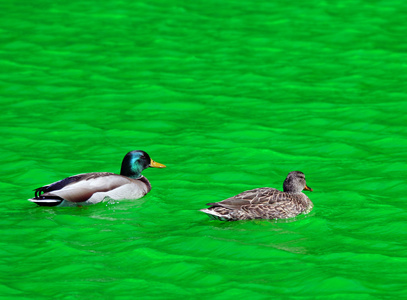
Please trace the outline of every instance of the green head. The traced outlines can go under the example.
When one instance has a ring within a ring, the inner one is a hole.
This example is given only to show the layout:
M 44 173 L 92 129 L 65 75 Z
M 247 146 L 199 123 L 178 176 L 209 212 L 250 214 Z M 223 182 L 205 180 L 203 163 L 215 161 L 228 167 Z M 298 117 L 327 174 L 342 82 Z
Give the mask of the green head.
M 126 154 L 122 162 L 121 170 L 120 175 L 126 176 L 132 178 L 138 178 L 141 176 L 141 172 L 145 169 L 149 167 L 163 168 L 167 166 L 153 161 L 147 153 L 141 150 L 136 150 L 130 152 Z

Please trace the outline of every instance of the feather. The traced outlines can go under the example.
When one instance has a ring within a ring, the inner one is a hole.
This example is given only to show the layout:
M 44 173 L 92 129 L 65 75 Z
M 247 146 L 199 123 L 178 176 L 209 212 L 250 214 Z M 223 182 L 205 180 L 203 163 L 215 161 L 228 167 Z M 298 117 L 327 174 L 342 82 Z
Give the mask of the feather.
M 166 166 L 155 162 L 143 151 L 139 150 L 127 153 L 122 163 L 121 175 L 108 172 L 98 172 L 78 174 L 44 186 L 35 189 L 35 197 L 28 200 L 42 206 L 70 206 L 94 204 L 102 201 L 106 198 L 111 198 L 116 200 L 125 199 L 137 199 L 147 194 L 151 189 L 151 184 L 145 177 L 140 174 L 142 170 L 148 167 L 155 167 L 162 168 Z
M 308 213 L 312 208 L 313 204 L 309 199 L 302 191 L 305 187 L 310 190 L 313 190 L 306 186 L 304 174 L 301 172 L 295 171 L 289 173 L 284 183 L 285 191 L 280 191 L 274 188 L 264 187 L 246 191 L 222 201 L 213 203 L 208 203 L 209 208 L 200 210 L 209 215 L 212 219 L 221 220 L 235 220 L 258 219 L 280 219 L 291 218 L 301 213 Z

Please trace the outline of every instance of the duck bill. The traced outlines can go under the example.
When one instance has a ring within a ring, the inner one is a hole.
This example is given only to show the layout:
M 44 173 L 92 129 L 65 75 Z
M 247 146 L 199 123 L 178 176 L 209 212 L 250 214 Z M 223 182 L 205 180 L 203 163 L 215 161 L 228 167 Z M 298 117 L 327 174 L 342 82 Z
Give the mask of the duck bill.
M 304 189 L 305 190 L 309 191 L 313 191 L 314 190 L 306 185 Z
M 160 163 L 156 162 L 152 160 L 151 159 L 150 166 L 150 167 L 159 168 L 165 168 L 166 166 Z

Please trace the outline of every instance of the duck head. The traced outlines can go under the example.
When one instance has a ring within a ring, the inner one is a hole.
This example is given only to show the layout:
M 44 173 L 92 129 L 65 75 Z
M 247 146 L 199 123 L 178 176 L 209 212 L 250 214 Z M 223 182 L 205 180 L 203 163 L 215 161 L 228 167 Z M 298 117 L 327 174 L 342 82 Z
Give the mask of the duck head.
M 299 171 L 291 171 L 287 176 L 283 184 L 283 188 L 284 192 L 291 193 L 300 193 L 304 190 L 313 191 L 312 188 L 308 187 L 306 184 L 305 177 L 304 173 L 303 173 Z
M 145 169 L 149 167 L 161 168 L 165 168 L 166 166 L 157 162 L 153 161 L 147 153 L 141 150 L 136 150 L 130 152 L 126 154 L 122 162 L 121 170 L 120 175 L 126 176 L 132 178 L 138 178 L 141 176 L 141 172 Z

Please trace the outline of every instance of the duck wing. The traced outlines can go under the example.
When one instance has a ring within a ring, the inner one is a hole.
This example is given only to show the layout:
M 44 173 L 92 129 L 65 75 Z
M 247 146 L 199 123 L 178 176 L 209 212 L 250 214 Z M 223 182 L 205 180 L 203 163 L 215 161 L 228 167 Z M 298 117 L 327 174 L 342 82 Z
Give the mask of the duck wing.
M 259 205 L 272 204 L 281 201 L 291 200 L 286 198 L 287 194 L 278 190 L 274 188 L 266 188 L 258 188 L 251 190 L 246 191 L 232 197 L 219 202 L 211 203 L 206 204 L 212 207 L 222 207 L 234 210 L 240 209 L 244 207 Z
M 106 172 L 97 172 L 95 173 L 87 173 L 75 175 L 36 189 L 35 192 L 35 198 L 46 198 L 56 196 L 71 202 L 83 202 L 89 199 L 94 193 L 101 192 L 108 192 L 118 187 L 132 182 L 132 179 L 112 173 Z

